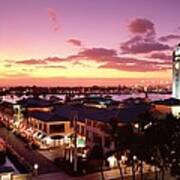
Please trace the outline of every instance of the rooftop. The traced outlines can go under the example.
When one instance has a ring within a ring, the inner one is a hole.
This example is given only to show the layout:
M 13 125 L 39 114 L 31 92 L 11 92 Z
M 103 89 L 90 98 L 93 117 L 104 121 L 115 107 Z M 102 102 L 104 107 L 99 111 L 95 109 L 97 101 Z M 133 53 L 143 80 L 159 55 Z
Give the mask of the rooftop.
M 180 100 L 174 98 L 170 98 L 168 99 L 162 100 L 154 101 L 154 104 L 162 105 L 175 106 L 180 106 Z
M 60 116 L 60 114 L 58 114 L 55 112 L 51 112 L 35 111 L 36 112 L 32 111 L 34 112 L 29 112 L 29 116 L 33 117 L 42 121 L 48 122 L 63 121 L 68 120 L 68 118 L 66 117 Z
M 112 118 L 117 117 L 121 122 L 128 123 L 132 121 L 141 113 L 149 109 L 150 107 L 150 105 L 140 104 L 138 105 L 136 105 L 120 109 L 113 109 L 101 108 L 101 109 L 93 107 L 88 107 L 81 105 L 67 105 L 55 106 L 53 111 L 51 112 L 31 112 L 29 115 L 36 118 L 47 122 L 52 121 L 56 121 L 72 119 L 74 113 L 77 113 L 78 117 L 78 119 L 82 121 L 86 119 L 90 119 L 92 120 L 105 122 L 109 122 Z
M 52 102 L 44 99 L 38 98 L 26 98 L 28 99 L 23 99 L 19 101 L 18 100 L 18 104 L 22 105 L 24 107 L 43 107 L 52 106 Z

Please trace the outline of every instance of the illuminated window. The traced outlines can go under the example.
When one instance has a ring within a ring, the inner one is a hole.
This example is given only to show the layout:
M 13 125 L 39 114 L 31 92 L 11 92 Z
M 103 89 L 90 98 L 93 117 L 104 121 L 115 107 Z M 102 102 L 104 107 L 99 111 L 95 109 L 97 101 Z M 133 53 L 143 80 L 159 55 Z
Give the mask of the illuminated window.
M 59 124 L 57 125 L 50 125 L 50 133 L 61 133 L 65 131 L 65 127 L 64 124 Z

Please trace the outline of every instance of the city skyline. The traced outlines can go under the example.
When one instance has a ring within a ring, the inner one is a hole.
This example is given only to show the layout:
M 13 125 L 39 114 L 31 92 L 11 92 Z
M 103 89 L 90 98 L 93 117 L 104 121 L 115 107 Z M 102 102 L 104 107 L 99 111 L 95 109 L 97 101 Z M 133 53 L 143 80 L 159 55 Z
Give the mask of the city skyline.
M 9 0 L 2 0 L 0 8 L 0 46 L 1 52 L 0 57 L 1 63 L 0 74 L 1 86 L 20 85 L 64 86 L 89 85 L 117 85 L 121 83 L 127 84 L 132 83 L 170 83 L 171 79 L 172 59 L 172 52 L 177 43 L 180 41 L 180 25 L 178 22 L 178 9 L 180 2 L 177 0 L 163 2 L 154 0 L 150 2 L 146 2 L 142 0 L 131 1 L 131 0 L 126 1 L 110 0 L 88 1 L 78 0 L 75 2 L 71 0 L 41 0 L 37 1 Z

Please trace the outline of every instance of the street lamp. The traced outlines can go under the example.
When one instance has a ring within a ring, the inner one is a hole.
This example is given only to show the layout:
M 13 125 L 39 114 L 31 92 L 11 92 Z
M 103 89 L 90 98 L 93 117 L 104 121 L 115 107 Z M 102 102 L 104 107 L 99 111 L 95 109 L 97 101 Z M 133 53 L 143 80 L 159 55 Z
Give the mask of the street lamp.
M 134 172 L 136 171 L 135 168 L 135 164 L 137 160 L 137 156 L 135 155 L 133 155 L 132 160 L 132 179 L 135 180 L 136 173 Z
M 133 158 L 134 162 L 135 161 L 137 160 L 137 156 L 134 155 Z
M 34 175 L 37 176 L 38 174 L 38 170 L 39 166 L 36 162 L 36 165 L 35 163 L 33 167 L 34 169 Z

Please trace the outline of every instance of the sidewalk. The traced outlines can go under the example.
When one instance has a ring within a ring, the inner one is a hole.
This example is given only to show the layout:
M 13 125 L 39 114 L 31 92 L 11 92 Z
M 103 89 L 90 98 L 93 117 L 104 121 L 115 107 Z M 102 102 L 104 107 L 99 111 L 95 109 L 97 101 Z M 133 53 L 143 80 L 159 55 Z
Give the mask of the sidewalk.
M 6 140 L 6 143 L 10 145 L 13 150 L 23 159 L 29 164 L 30 164 L 32 168 L 35 165 L 33 164 L 38 164 L 39 166 L 38 172 L 41 174 L 43 174 L 59 172 L 60 170 L 57 166 L 53 164 L 53 162 L 48 159 L 38 152 L 38 151 L 30 149 L 25 146 L 27 144 L 22 141 L 22 140 L 17 137 L 10 131 L 9 131 L 4 127 L 0 125 L 0 137 L 1 137 Z
M 63 157 L 63 151 L 62 147 L 57 147 L 59 148 L 56 148 L 48 150 L 37 150 L 38 152 L 46 158 L 53 162 L 54 162 L 55 157 L 56 158 Z
M 69 176 L 63 172 L 58 172 L 60 173 L 54 173 L 42 175 L 35 177 L 34 176 L 32 180 L 102 180 L 102 177 L 101 172 L 90 174 L 78 177 L 73 177 Z M 116 170 L 106 171 L 103 172 L 105 180 L 119 180 L 119 170 L 115 169 Z M 154 173 L 150 173 L 152 174 L 144 174 L 144 178 L 147 180 L 154 180 Z M 166 174 L 165 176 L 165 180 L 176 180 L 176 178 L 174 177 L 169 176 L 169 174 Z M 127 173 L 124 177 L 124 180 L 130 180 L 133 178 L 128 174 Z M 138 180 L 141 178 L 136 176 L 136 180 Z

